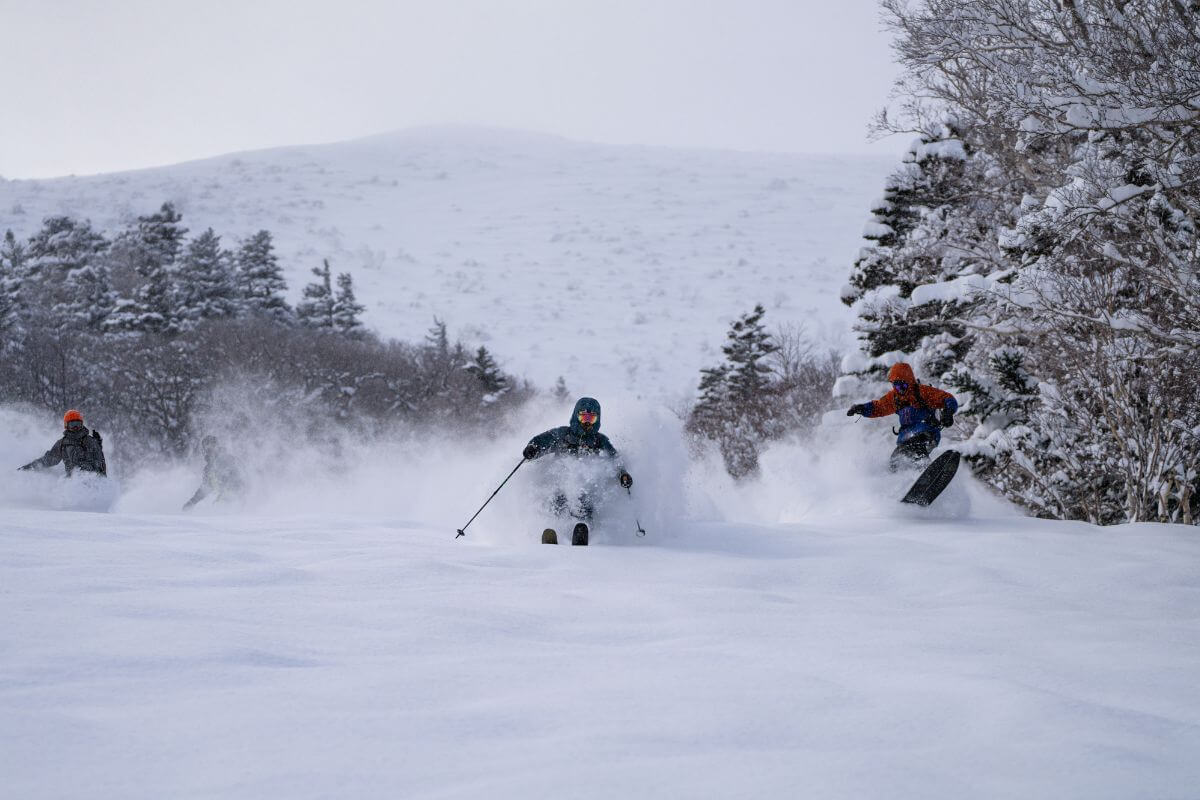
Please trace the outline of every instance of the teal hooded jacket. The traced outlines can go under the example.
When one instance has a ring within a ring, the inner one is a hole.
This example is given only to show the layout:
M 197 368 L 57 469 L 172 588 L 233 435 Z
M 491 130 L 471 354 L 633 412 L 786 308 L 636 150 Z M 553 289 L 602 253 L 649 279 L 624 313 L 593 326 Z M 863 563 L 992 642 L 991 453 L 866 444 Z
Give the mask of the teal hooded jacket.
M 578 400 L 572 413 L 569 425 L 552 428 L 532 438 L 526 448 L 526 454 L 533 448 L 532 454 L 525 457 L 536 459 L 548 454 L 577 456 L 601 456 L 613 459 L 616 465 L 618 475 L 626 472 L 621 464 L 616 450 L 606 436 L 600 432 L 601 416 L 601 408 L 599 402 L 593 398 L 585 397 Z M 596 422 L 587 429 L 578 420 L 581 411 L 588 411 L 596 414 Z

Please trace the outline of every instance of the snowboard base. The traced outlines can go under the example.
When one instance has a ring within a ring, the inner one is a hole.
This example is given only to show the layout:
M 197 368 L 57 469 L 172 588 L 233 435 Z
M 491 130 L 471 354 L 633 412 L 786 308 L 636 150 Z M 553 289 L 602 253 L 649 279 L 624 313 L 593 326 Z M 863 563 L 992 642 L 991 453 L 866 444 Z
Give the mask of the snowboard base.
M 929 465 L 917 479 L 900 502 L 924 506 L 928 506 L 933 503 L 952 480 L 958 468 L 961 456 L 957 451 L 949 450 L 942 454 Z

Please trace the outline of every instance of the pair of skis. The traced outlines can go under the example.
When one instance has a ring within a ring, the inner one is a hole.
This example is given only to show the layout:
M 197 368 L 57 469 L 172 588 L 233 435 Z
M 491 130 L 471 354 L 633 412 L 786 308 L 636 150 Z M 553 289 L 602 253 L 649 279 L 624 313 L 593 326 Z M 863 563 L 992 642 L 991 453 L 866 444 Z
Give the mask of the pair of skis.
M 575 525 L 572 534 L 572 539 L 571 544 L 577 546 L 587 546 L 589 543 L 589 528 L 585 523 L 581 522 Z M 555 529 L 551 528 L 546 528 L 543 532 L 541 540 L 543 544 L 558 544 L 557 533 Z

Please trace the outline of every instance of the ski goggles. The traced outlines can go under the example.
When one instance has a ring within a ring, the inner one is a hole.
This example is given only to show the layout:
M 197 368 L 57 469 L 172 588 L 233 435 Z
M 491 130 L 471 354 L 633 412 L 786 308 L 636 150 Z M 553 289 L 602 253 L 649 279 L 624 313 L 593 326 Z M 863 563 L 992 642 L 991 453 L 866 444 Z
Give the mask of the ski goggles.
M 66 430 L 77 430 L 83 428 L 84 424 L 82 420 L 71 420 L 66 423 Z
M 904 381 L 893 381 L 892 385 L 895 390 L 902 393 L 907 392 L 909 388 L 909 384 Z
M 581 409 L 577 416 L 579 422 L 584 425 L 592 425 L 597 421 L 599 417 L 598 413 Z

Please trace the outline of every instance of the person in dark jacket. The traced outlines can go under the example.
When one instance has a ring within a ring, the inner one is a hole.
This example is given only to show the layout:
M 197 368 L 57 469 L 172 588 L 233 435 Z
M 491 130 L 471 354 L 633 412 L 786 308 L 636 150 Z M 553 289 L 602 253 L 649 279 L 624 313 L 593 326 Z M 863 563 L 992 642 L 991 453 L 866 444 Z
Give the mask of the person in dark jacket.
M 908 363 L 898 362 L 889 369 L 888 378 L 893 388 L 880 399 L 866 403 L 853 405 L 847 412 L 847 416 L 858 414 L 871 418 L 898 414 L 900 422 L 896 447 L 890 458 L 889 467 L 893 472 L 906 463 L 918 463 L 929 456 L 940 442 L 940 429 L 953 425 L 953 416 L 958 407 L 957 400 L 949 392 L 919 383 Z
M 201 445 L 205 460 L 205 464 L 201 484 L 193 495 L 183 506 L 183 510 L 188 510 L 209 495 L 215 495 L 216 501 L 235 499 L 241 496 L 244 490 L 244 482 L 240 471 L 231 456 L 223 449 L 215 436 L 207 435 L 202 440 Z
M 63 436 L 41 457 L 19 468 L 25 470 L 50 468 L 62 463 L 68 477 L 76 471 L 92 473 L 106 476 L 106 464 L 102 448 L 102 439 L 98 431 L 90 431 L 85 427 L 82 414 L 76 410 L 68 410 L 63 418 L 64 428 Z
M 633 479 L 621 463 L 616 450 L 606 436 L 600 432 L 601 410 L 599 402 L 593 398 L 584 397 L 579 399 L 575 405 L 569 424 L 551 429 L 533 437 L 523 450 L 524 458 L 532 460 L 548 455 L 559 457 L 568 456 L 583 459 L 604 459 L 611 462 L 614 477 L 623 488 L 632 487 Z M 563 516 L 569 513 L 579 519 L 590 520 L 594 509 L 592 500 L 586 489 L 579 494 L 578 511 L 569 510 L 566 493 L 559 488 L 553 498 L 552 509 L 556 515 Z

